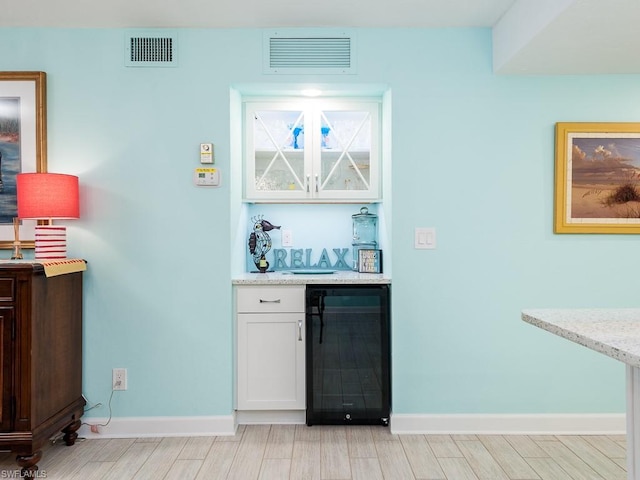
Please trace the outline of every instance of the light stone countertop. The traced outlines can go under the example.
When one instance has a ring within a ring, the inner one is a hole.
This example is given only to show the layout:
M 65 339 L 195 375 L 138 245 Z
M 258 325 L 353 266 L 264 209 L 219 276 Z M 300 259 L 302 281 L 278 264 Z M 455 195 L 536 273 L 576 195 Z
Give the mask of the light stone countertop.
M 528 309 L 522 311 L 522 320 L 550 332 L 632 366 L 640 368 L 640 309 L 631 308 L 627 309 Z
M 375 274 L 361 273 L 350 271 L 337 271 L 331 274 L 295 274 L 288 272 L 280 272 L 260 273 L 246 273 L 232 277 L 232 284 L 237 285 L 295 285 L 318 284 L 391 284 L 391 278 L 384 274 Z

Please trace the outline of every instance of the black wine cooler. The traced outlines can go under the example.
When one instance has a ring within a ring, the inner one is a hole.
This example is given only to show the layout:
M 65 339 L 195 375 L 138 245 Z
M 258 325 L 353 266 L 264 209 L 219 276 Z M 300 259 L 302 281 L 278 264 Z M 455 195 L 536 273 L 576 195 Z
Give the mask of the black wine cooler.
M 389 286 L 385 284 L 365 285 L 306 285 L 306 425 L 323 424 L 341 425 L 346 424 L 388 425 L 391 406 L 390 379 L 390 299 Z

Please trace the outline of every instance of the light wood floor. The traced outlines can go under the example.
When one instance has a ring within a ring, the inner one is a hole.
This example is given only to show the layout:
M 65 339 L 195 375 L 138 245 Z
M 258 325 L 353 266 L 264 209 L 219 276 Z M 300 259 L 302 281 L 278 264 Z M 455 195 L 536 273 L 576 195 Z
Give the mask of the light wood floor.
M 625 480 L 625 436 L 422 435 L 393 435 L 384 427 L 354 426 L 350 427 L 330 426 L 256 425 L 241 427 L 235 437 L 214 437 L 114 439 L 80 440 L 70 448 L 59 442 L 47 447 L 40 463 L 40 477 L 49 480 L 117 480 L 142 479 L 157 480 L 292 479 L 363 479 L 367 480 L 390 479 L 502 480 L 506 479 L 577 480 Z M 0 454 L 0 478 L 16 478 L 13 454 Z

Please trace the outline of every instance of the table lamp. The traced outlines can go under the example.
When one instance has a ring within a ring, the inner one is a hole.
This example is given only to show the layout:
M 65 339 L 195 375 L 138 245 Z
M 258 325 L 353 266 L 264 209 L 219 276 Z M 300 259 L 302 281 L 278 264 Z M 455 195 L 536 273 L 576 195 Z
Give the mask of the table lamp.
M 49 173 L 22 173 L 17 175 L 17 207 L 19 219 L 28 219 L 47 220 L 47 224 L 35 226 L 35 259 L 66 259 L 66 227 L 52 224 L 52 219 L 79 219 L 79 190 L 78 177 L 72 175 Z

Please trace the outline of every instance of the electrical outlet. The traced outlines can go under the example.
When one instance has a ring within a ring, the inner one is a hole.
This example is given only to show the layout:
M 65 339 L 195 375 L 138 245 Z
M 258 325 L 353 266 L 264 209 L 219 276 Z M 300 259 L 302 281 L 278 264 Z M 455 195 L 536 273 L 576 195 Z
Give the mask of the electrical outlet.
M 112 371 L 112 390 L 127 390 L 127 368 L 114 368 Z
M 291 247 L 293 246 L 292 235 L 292 231 L 290 230 L 282 230 L 282 246 L 285 247 Z

